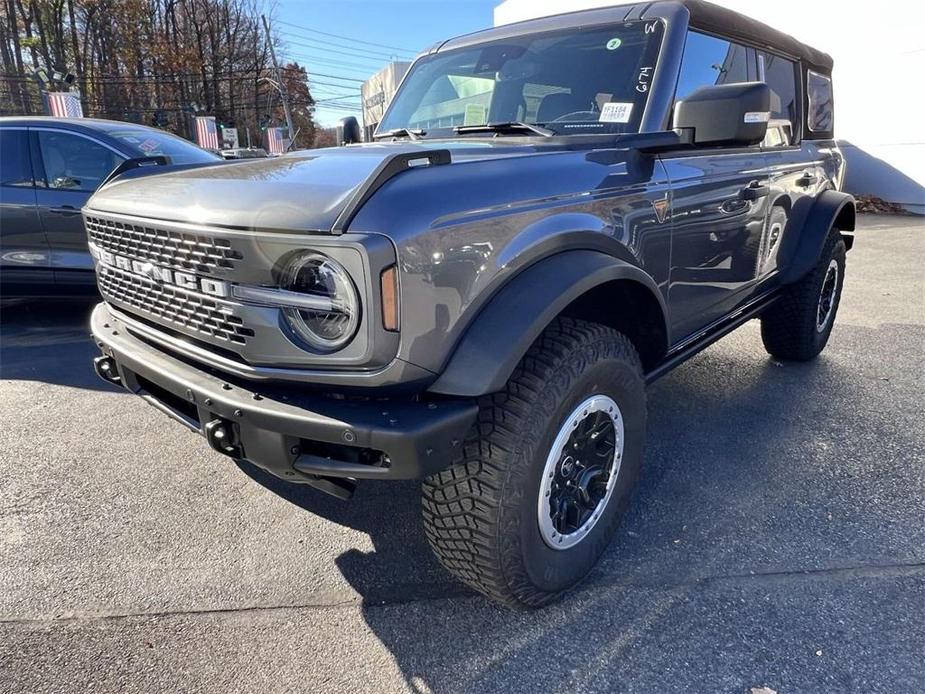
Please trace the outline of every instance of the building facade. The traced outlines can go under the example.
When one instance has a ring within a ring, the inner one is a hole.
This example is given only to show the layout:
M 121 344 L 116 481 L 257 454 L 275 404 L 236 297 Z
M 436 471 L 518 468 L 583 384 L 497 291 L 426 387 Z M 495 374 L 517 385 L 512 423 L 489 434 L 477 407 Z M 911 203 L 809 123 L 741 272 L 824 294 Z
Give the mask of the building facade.
M 367 80 L 361 86 L 362 110 L 364 137 L 365 141 L 370 141 L 377 125 L 381 120 L 386 109 L 411 63 L 397 61 L 389 64 Z

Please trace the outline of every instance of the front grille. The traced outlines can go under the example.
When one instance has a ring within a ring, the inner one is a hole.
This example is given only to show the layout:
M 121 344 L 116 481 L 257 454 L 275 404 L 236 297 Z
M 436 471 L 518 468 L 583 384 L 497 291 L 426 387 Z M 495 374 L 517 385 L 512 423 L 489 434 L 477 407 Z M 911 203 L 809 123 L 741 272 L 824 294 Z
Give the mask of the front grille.
M 116 221 L 87 215 L 85 222 L 90 240 L 98 246 L 112 253 L 137 259 L 146 260 L 165 267 L 202 273 L 209 273 L 224 269 L 233 269 L 236 261 L 243 259 L 243 255 L 232 247 L 231 242 L 225 239 L 215 238 L 170 230 L 147 225 Z
M 156 283 L 143 276 L 127 273 L 115 268 L 99 265 L 98 270 L 98 282 L 104 297 L 129 306 L 147 315 L 155 317 L 181 327 L 194 330 L 207 336 L 242 345 L 255 334 L 253 330 L 245 327 L 241 318 L 232 314 L 230 308 L 221 302 L 168 285 Z

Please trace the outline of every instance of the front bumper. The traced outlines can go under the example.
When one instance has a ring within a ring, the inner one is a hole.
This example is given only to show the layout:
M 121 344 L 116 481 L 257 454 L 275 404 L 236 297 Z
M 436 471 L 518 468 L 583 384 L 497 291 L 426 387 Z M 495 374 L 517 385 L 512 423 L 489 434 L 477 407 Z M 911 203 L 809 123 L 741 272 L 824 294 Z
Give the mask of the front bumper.
M 111 318 L 105 304 L 98 305 L 91 316 L 91 330 L 103 354 L 94 361 L 101 378 L 127 389 L 188 428 L 205 436 L 213 449 L 237 459 L 244 459 L 285 480 L 310 484 L 342 496 L 349 485 L 338 484 L 338 480 L 420 478 L 445 468 L 451 463 L 477 414 L 477 406 L 472 400 L 439 400 L 427 402 L 405 398 L 355 400 L 337 399 L 320 394 L 295 391 L 292 387 L 276 390 L 262 383 L 260 393 L 210 373 L 147 344 Z

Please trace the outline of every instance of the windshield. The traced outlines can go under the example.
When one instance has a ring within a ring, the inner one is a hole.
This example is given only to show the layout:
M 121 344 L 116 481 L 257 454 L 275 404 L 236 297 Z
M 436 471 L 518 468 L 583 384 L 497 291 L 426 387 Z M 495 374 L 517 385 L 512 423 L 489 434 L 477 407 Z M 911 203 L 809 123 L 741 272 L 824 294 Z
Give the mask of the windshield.
M 422 130 L 432 137 L 457 127 L 516 122 L 541 125 L 557 134 L 638 132 L 664 32 L 661 19 L 526 35 L 428 55 L 415 63 L 378 128 L 378 134 L 401 129 Z
M 184 139 L 157 130 L 125 129 L 123 130 L 109 130 L 108 134 L 128 146 L 137 153 L 137 157 L 160 156 L 167 156 L 172 164 L 196 164 L 213 162 L 221 158 L 216 155 L 206 151 Z

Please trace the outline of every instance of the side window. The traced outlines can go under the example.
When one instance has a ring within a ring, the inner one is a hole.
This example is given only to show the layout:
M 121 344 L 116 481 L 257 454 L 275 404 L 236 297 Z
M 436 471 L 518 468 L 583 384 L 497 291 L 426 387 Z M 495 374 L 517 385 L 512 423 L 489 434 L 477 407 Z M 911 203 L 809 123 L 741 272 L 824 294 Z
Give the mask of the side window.
M 34 185 L 29 151 L 28 134 L 27 130 L 0 129 L 0 185 L 16 187 L 30 187 Z
M 749 57 L 752 53 L 751 49 L 725 40 L 691 31 L 687 37 L 676 93 L 676 100 L 681 100 L 700 87 L 745 82 L 755 79 L 754 69 L 750 67 Z
M 807 75 L 808 112 L 807 117 L 808 128 L 812 131 L 830 133 L 834 128 L 832 81 L 829 77 L 810 71 Z
M 780 126 L 781 134 L 788 135 L 787 139 L 776 146 L 785 146 L 792 143 L 788 133 L 798 133 L 798 115 L 795 64 L 791 61 L 779 56 L 761 51 L 757 52 L 758 67 L 758 79 L 768 84 L 771 92 L 771 115 L 772 123 Z M 790 125 L 784 129 L 783 125 Z
M 71 133 L 39 130 L 38 134 L 47 187 L 53 189 L 93 192 L 102 182 L 105 177 L 124 159 L 107 148 L 91 140 Z

